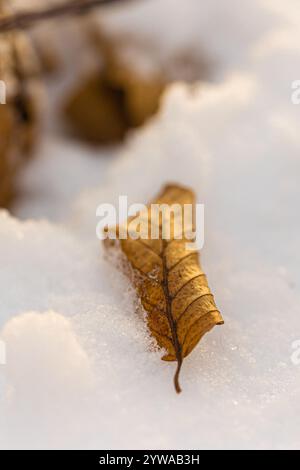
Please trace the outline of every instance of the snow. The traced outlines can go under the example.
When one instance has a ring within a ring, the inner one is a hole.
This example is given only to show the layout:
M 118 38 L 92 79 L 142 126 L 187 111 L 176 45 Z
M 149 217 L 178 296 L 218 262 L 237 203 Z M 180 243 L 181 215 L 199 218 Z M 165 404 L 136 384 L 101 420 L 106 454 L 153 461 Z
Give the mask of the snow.
M 184 10 L 186 16 L 178 37 L 185 38 L 189 11 L 194 25 L 199 20 L 199 38 L 218 66 L 212 82 L 191 86 L 177 82 L 168 89 L 162 101 L 160 114 L 142 129 L 133 133 L 122 148 L 98 151 L 57 136 L 49 131 L 42 142 L 38 157 L 29 165 L 21 179 L 22 201 L 12 215 L 2 211 L 0 217 L 1 302 L 0 311 L 0 339 L 6 343 L 7 365 L 0 365 L 0 412 L 4 422 L 0 427 L 0 446 L 6 448 L 248 448 L 299 449 L 300 413 L 300 368 L 292 362 L 293 344 L 300 339 L 299 231 L 299 206 L 300 136 L 298 129 L 300 108 L 291 103 L 291 82 L 299 78 L 299 5 L 291 0 L 283 7 L 280 1 L 244 1 L 242 10 L 235 1 L 201 3 L 201 14 L 195 15 L 196 2 L 176 2 L 160 0 L 160 12 L 174 11 L 174 31 Z M 106 258 L 103 248 L 95 235 L 97 206 L 103 202 L 116 202 L 119 195 L 127 194 L 131 202 L 143 202 L 152 197 L 166 181 L 178 181 L 192 186 L 206 207 L 206 240 L 203 252 L 203 263 L 225 323 L 206 336 L 184 363 L 181 380 L 183 393 L 178 397 L 173 389 L 174 364 L 164 363 L 149 336 L 141 316 L 135 309 L 134 293 L 128 281 Z M 111 21 L 120 24 L 121 13 L 116 12 Z M 215 20 L 217 34 L 211 26 L 210 18 Z M 153 16 L 159 2 L 153 0 Z M 150 9 L 150 1 L 142 7 Z

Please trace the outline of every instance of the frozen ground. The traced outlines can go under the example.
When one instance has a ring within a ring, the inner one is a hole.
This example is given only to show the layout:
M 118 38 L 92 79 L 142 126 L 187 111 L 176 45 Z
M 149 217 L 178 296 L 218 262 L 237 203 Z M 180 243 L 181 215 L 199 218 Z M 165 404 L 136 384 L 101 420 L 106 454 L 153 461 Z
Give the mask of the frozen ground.
M 164 98 L 159 116 L 129 138 L 125 146 L 109 155 L 46 134 L 39 153 L 22 178 L 23 201 L 15 210 L 18 220 L 3 211 L 0 216 L 1 303 L 0 310 L 1 339 L 7 344 L 7 364 L 0 367 L 0 441 L 2 447 L 161 448 L 299 448 L 300 422 L 300 365 L 293 345 L 300 337 L 299 235 L 300 107 L 291 104 L 291 82 L 299 78 L 300 11 L 298 1 L 243 1 L 208 1 L 209 6 L 198 8 L 198 16 L 206 27 L 193 29 L 201 32 L 207 49 L 217 63 L 213 83 L 189 88 L 182 84 L 172 85 Z M 119 194 L 128 194 L 132 201 L 145 202 L 168 180 L 191 184 L 206 207 L 206 239 L 203 260 L 213 292 L 225 320 L 225 326 L 214 329 L 185 361 L 181 381 L 184 392 L 178 397 L 174 392 L 172 382 L 174 365 L 160 361 L 160 353 L 154 351 L 143 322 L 134 310 L 133 295 L 127 280 L 105 260 L 102 248 L 95 237 L 96 207 L 102 202 L 115 202 Z M 183 2 L 195 25 L 196 2 L 163 0 L 163 11 L 174 11 L 174 22 L 182 14 Z M 209 25 L 212 17 L 216 23 L 215 32 Z

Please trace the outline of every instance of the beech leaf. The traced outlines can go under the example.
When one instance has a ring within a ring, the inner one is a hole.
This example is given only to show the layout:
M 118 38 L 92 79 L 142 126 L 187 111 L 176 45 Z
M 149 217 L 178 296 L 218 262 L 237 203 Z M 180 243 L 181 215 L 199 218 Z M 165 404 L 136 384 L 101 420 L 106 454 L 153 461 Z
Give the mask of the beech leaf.
M 140 237 L 135 240 L 130 233 L 130 224 L 139 216 L 140 222 L 143 216 L 139 214 L 133 218 L 128 219 L 126 226 L 128 230 L 128 239 L 120 239 L 120 227 L 117 227 L 117 241 L 105 240 L 107 246 L 113 246 L 117 243 L 121 249 L 126 262 L 131 268 L 131 277 L 142 305 L 147 315 L 147 323 L 150 331 L 160 347 L 167 351 L 162 359 L 168 361 L 177 361 L 177 367 L 174 379 L 175 390 L 180 394 L 179 376 L 183 360 L 195 347 L 202 337 L 216 325 L 220 325 L 224 323 L 208 285 L 206 276 L 201 267 L 198 251 L 189 249 L 186 238 L 177 239 L 178 228 L 182 223 L 182 218 L 178 221 L 175 213 L 171 225 L 172 229 L 168 239 L 161 233 L 162 222 L 159 218 L 160 235 L 158 239 Z M 151 204 L 166 204 L 170 206 L 176 204 L 183 208 L 186 203 L 195 206 L 195 195 L 192 190 L 175 184 L 171 184 L 164 187 L 161 193 Z M 152 223 L 150 205 L 147 208 L 147 215 Z

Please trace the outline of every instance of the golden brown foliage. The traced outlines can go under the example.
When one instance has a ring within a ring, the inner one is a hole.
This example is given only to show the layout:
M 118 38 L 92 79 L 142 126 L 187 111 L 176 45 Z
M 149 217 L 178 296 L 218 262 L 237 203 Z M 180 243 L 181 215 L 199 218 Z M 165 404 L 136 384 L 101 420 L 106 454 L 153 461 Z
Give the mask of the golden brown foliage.
M 208 285 L 206 276 L 201 267 L 198 252 L 187 249 L 187 239 L 175 239 L 174 235 L 182 221 L 178 221 L 175 214 L 169 239 L 162 238 L 161 231 L 159 239 L 133 239 L 128 230 L 128 238 L 119 240 L 121 249 L 132 269 L 133 275 L 133 281 L 144 309 L 147 313 L 147 321 L 150 332 L 156 339 L 159 346 L 164 348 L 166 352 L 162 359 L 168 361 L 177 361 L 178 365 L 174 379 L 176 391 L 180 393 L 179 374 L 183 359 L 192 351 L 203 336 L 216 325 L 224 324 Z M 176 185 L 167 185 L 153 203 L 173 205 L 195 204 L 195 196 L 192 190 Z M 151 218 L 150 205 L 147 216 Z
M 21 33 L 8 33 L 0 35 L 0 80 L 4 82 L 6 86 L 6 104 L 0 104 L 0 206 L 7 206 L 11 200 L 14 193 L 14 181 L 16 173 L 24 161 L 31 150 L 35 140 L 36 128 L 37 123 L 38 93 L 39 88 L 36 81 L 39 69 L 36 60 L 36 58 L 26 37 Z M 0 17 L 6 12 L 0 1 Z

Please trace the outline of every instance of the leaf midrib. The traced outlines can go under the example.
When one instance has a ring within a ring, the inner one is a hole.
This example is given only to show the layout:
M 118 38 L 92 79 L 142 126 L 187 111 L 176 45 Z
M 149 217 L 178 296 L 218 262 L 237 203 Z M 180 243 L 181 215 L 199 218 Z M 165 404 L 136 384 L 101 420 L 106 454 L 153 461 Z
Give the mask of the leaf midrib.
M 167 317 L 171 330 L 173 343 L 175 351 L 177 362 L 177 368 L 174 377 L 174 383 L 177 394 L 178 393 L 182 392 L 179 384 L 179 376 L 182 364 L 182 352 L 178 337 L 177 331 L 177 327 L 172 314 L 172 299 L 169 292 L 168 278 L 169 272 L 166 259 L 165 252 L 168 245 L 167 244 L 166 240 L 163 240 L 162 257 L 162 262 L 163 278 L 162 285 L 166 302 L 166 313 Z

